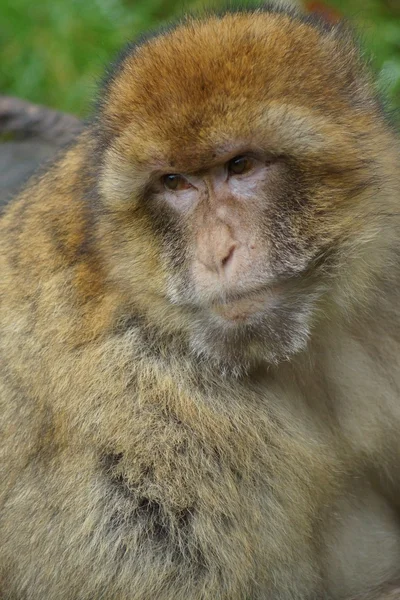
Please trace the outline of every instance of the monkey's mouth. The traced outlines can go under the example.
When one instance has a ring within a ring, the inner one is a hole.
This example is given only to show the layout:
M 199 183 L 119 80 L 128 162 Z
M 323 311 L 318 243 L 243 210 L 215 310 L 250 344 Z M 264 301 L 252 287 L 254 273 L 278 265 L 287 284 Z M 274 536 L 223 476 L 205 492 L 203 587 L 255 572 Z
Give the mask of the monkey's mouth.
M 254 293 L 242 296 L 226 302 L 217 303 L 212 306 L 212 312 L 229 321 L 238 322 L 243 322 L 260 313 L 264 313 L 266 310 L 270 309 L 276 300 L 278 290 L 278 286 L 271 286 Z

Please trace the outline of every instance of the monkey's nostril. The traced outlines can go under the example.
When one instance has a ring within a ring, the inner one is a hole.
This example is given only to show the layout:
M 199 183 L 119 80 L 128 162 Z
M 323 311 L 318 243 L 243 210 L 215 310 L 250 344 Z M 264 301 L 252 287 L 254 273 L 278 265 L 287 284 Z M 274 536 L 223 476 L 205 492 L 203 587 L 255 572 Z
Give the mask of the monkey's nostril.
M 226 256 L 221 260 L 222 267 L 226 267 L 232 258 L 236 247 L 234 244 L 229 250 Z

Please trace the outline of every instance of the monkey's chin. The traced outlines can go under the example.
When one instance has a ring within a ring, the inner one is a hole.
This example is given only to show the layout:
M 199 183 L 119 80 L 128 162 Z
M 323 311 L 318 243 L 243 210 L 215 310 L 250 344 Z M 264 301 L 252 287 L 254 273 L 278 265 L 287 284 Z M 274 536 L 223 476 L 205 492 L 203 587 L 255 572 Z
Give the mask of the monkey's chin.
M 240 375 L 263 363 L 275 364 L 281 361 L 286 360 L 306 347 L 310 334 L 316 297 L 311 294 L 274 294 L 261 292 L 253 296 L 239 299 L 229 303 L 214 305 L 212 309 L 204 310 L 198 317 L 192 331 L 191 340 L 192 350 L 228 374 Z

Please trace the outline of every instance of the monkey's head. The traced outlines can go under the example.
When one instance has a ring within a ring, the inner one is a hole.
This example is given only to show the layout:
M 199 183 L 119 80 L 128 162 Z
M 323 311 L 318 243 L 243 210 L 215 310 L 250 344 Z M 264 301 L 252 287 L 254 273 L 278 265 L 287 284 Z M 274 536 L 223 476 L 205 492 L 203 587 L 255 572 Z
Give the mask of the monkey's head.
M 112 276 L 122 281 L 138 305 L 146 294 L 148 303 L 157 297 L 160 319 L 168 317 L 171 306 L 185 314 L 192 350 L 232 365 L 246 365 L 257 359 L 275 361 L 287 357 L 304 347 L 319 313 L 341 306 L 347 311 L 369 286 L 373 264 L 381 250 L 372 251 L 380 229 L 375 200 L 387 205 L 389 168 L 380 152 L 391 140 L 367 73 L 349 36 L 336 28 L 329 29 L 304 18 L 279 12 L 258 11 L 229 14 L 187 21 L 176 28 L 128 49 L 106 82 L 95 128 L 99 151 L 99 191 L 108 226 L 103 231 L 108 244 Z

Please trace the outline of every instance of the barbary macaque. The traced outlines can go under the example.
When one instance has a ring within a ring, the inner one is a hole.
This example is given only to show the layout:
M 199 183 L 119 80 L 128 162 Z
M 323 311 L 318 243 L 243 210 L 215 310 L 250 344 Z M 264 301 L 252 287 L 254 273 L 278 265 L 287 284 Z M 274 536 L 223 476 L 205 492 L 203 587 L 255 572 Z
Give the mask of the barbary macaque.
M 110 70 L 99 96 L 96 115 L 74 142 L 43 174 L 38 174 L 5 210 L 0 227 L 0 596 L 2 600 L 390 600 L 400 597 L 400 256 L 399 248 L 400 152 L 398 136 L 385 114 L 372 77 L 346 27 L 326 25 L 285 9 L 267 8 L 188 18 L 171 29 L 128 48 Z

